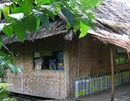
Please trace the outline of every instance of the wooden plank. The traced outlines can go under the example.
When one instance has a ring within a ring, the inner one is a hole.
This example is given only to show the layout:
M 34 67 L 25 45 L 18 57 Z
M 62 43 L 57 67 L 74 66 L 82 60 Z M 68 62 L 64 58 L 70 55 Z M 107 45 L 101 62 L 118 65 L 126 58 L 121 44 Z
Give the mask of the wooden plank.
M 65 73 L 65 77 L 66 91 L 66 98 L 70 98 L 70 78 L 69 65 L 69 52 L 70 42 L 68 41 L 65 42 L 64 56 L 64 65 Z
M 110 46 L 110 50 L 111 60 L 111 72 L 112 78 L 112 82 L 111 95 L 111 101 L 114 101 L 114 66 L 113 57 L 113 53 L 112 46 Z

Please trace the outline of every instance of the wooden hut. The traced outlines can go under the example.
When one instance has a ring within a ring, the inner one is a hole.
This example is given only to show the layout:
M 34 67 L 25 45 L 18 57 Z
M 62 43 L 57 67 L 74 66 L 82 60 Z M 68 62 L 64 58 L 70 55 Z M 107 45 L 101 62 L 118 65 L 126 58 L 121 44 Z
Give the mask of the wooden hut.
M 11 38 L 3 37 L 4 42 L 9 48 L 9 49 L 13 51 L 15 55 L 19 54 L 16 59 L 16 65 L 23 69 L 23 72 L 18 74 L 19 75 L 15 75 L 8 73 L 7 82 L 13 84 L 9 89 L 10 91 L 23 94 L 52 98 L 63 98 L 74 97 L 74 82 L 77 77 L 89 76 L 107 73 L 111 73 L 111 65 L 110 48 L 111 45 L 114 53 L 113 58 L 115 72 L 117 72 L 130 69 L 130 63 L 127 59 L 130 51 L 130 41 L 129 37 L 130 27 L 130 9 L 125 5 L 115 0 L 105 0 L 102 4 L 102 8 L 98 9 L 96 8 L 94 12 L 97 17 L 97 19 L 94 23 L 96 27 L 96 31 L 89 29 L 89 33 L 86 37 L 79 39 L 78 34 L 70 35 L 69 37 L 65 27 L 65 23 L 62 19 L 62 17 L 53 22 L 51 22 L 49 30 L 47 30 L 42 26 L 36 33 L 32 34 L 27 33 L 26 40 L 22 43 L 15 37 Z M 123 63 L 116 63 L 117 55 L 123 53 L 127 61 Z M 72 38 L 72 40 L 65 40 L 64 38 Z M 125 48 L 128 52 L 124 51 Z

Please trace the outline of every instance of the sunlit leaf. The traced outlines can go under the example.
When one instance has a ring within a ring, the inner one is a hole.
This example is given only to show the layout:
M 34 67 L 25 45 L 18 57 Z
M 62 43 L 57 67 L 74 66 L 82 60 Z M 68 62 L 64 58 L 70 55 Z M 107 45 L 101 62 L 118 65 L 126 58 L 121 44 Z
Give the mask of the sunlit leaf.
M 4 27 L 4 24 L 2 23 L 0 23 L 0 33 L 1 31 Z
M 9 17 L 11 17 L 15 19 L 20 20 L 24 17 L 24 14 L 22 13 L 18 13 L 16 14 L 9 14 Z
M 62 10 L 63 15 L 67 18 L 68 21 L 73 27 L 74 23 L 75 15 L 68 9 L 66 7 L 62 7 L 61 12 Z
M 4 83 L 0 83 L 0 89 L 11 85 L 12 84 Z
M 91 7 L 92 8 L 98 4 L 98 3 L 104 1 L 102 0 L 80 0 L 81 2 Z
M 2 11 L 0 11 L 0 20 L 2 16 Z
M 3 14 L 5 19 L 8 19 L 10 17 L 8 16 L 10 13 L 10 9 L 7 5 L 3 10 Z
M 8 6 L 12 5 L 12 2 L 6 2 L 4 3 L 7 7 Z
M 88 30 L 88 26 L 81 22 L 80 23 L 80 34 L 79 38 L 81 38 L 87 35 Z
M 0 4 L 0 10 L 3 10 L 5 6 L 5 4 Z

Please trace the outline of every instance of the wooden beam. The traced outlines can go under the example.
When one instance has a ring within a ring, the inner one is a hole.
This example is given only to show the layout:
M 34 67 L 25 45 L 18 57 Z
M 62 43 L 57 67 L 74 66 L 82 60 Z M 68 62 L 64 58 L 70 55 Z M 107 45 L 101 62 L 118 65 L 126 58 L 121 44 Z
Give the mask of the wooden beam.
M 114 47 L 110 46 L 110 50 L 111 60 L 111 73 L 112 81 L 111 86 L 112 84 L 111 93 L 111 101 L 114 101 L 114 68 L 113 55 L 113 48 Z

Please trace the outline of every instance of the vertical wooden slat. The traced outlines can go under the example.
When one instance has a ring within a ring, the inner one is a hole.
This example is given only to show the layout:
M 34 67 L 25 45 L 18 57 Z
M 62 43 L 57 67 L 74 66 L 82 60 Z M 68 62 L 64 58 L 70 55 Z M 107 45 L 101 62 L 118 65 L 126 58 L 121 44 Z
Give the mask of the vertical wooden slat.
M 112 82 L 111 95 L 111 101 L 114 101 L 114 68 L 113 57 L 113 53 L 112 46 L 110 46 L 110 50 L 111 60 L 111 72 L 112 78 Z

